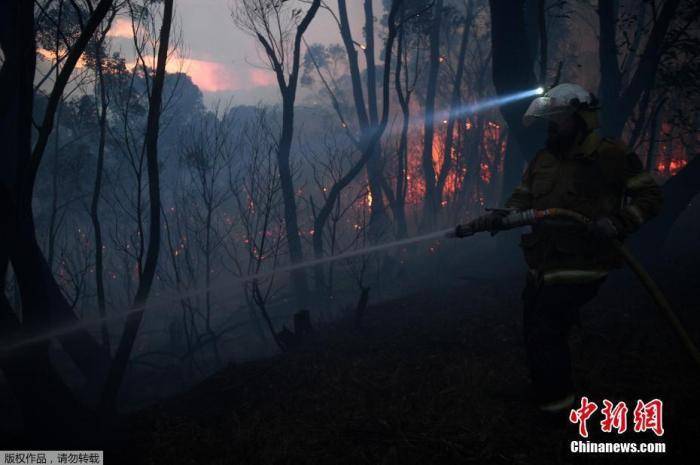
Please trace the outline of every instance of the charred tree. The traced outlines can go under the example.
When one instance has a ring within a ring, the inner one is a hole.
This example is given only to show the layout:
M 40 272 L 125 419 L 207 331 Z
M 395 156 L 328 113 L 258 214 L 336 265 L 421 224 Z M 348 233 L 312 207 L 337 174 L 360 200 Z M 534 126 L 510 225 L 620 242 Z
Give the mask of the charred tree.
M 435 104 L 437 89 L 439 68 L 441 60 L 440 51 L 440 30 L 442 19 L 443 0 L 437 0 L 433 8 L 429 36 L 429 60 L 424 115 L 424 123 L 423 146 L 421 162 L 425 186 L 424 212 L 423 227 L 429 229 L 434 226 L 436 213 L 439 207 L 437 203 L 438 195 L 436 191 L 436 174 L 433 162 L 434 122 Z
M 97 297 L 98 310 L 101 318 L 106 318 L 106 301 L 104 281 L 104 269 L 102 229 L 99 214 L 99 206 L 103 180 L 104 162 L 106 146 L 107 124 L 107 118 L 109 103 L 109 99 L 106 88 L 104 50 L 105 40 L 117 10 L 113 10 L 105 25 L 96 35 L 96 39 L 93 44 L 94 52 L 95 92 L 99 131 L 95 175 L 89 213 L 92 224 L 95 244 L 94 248 L 95 270 L 95 286 Z M 101 326 L 102 346 L 110 353 L 110 339 L 107 325 L 104 321 Z
M 402 123 L 397 154 L 396 178 L 394 190 L 386 189 L 390 196 L 390 205 L 394 218 L 397 238 L 403 238 L 407 236 L 408 229 L 407 225 L 405 204 L 408 185 L 407 175 L 408 171 L 408 134 L 410 122 L 410 101 L 413 89 L 409 84 L 408 73 L 408 54 L 405 50 L 406 32 L 403 26 L 398 37 L 396 59 L 396 66 L 394 77 L 394 84 L 395 90 L 402 115 Z M 402 6 L 402 17 L 405 16 L 405 6 Z M 402 86 L 402 71 L 405 79 Z
M 617 43 L 617 3 L 613 0 L 600 0 L 598 7 L 598 15 L 600 32 L 599 49 L 600 71 L 601 75 L 599 92 L 602 107 L 601 114 L 603 132 L 609 137 L 620 137 L 627 121 L 644 93 L 653 86 L 657 69 L 664 51 L 664 42 L 681 0 L 669 0 L 664 3 L 655 21 L 643 51 L 640 55 L 637 66 L 626 83 L 623 79 L 619 58 L 620 53 Z
M 499 96 L 506 95 L 534 88 L 537 82 L 533 70 L 533 60 L 525 24 L 525 0 L 490 0 L 490 7 L 493 71 L 493 82 Z M 501 112 L 508 126 L 509 138 L 505 154 L 503 178 L 503 193 L 509 193 L 518 184 L 525 164 L 535 153 L 537 149 L 535 137 L 522 125 L 522 117 L 529 104 L 529 100 L 521 100 L 501 107 Z
M 302 18 L 301 10 L 291 10 L 293 22 L 299 19 L 290 45 L 287 36 L 292 29 L 283 17 L 288 6 L 280 2 L 268 2 L 260 0 L 243 0 L 233 13 L 234 21 L 244 30 L 256 38 L 263 48 L 275 75 L 282 99 L 282 129 L 279 139 L 277 154 L 278 166 L 285 212 L 285 225 L 290 256 L 292 263 L 300 263 L 303 259 L 303 252 L 299 231 L 295 189 L 290 162 L 291 149 L 294 135 L 294 108 L 298 84 L 302 38 L 321 5 L 321 0 L 313 0 Z M 304 306 L 308 295 L 308 283 L 304 270 L 298 269 L 292 272 L 292 281 L 299 305 Z M 290 31 L 281 30 L 280 27 L 289 27 Z
M 338 0 L 338 20 L 341 37 L 348 57 L 348 63 L 352 87 L 353 100 L 360 130 L 360 142 L 364 152 L 362 157 L 367 159 L 367 175 L 372 201 L 370 207 L 370 228 L 372 240 L 376 240 L 386 233 L 388 219 L 383 196 L 383 177 L 379 139 L 374 137 L 380 125 L 378 118 L 378 106 L 376 88 L 376 81 L 374 35 L 374 18 L 372 8 L 372 1 L 364 0 L 365 26 L 365 44 L 357 44 L 352 35 L 349 22 L 345 0 Z M 364 95 L 356 45 L 363 49 L 367 66 L 367 103 Z
M 313 245 L 316 258 L 321 258 L 323 254 L 323 231 L 334 206 L 343 189 L 357 177 L 365 165 L 371 160 L 375 153 L 372 148 L 377 146 L 385 130 L 388 119 L 390 97 L 389 96 L 391 72 L 391 58 L 398 25 L 396 19 L 399 8 L 404 0 L 393 0 L 388 19 L 388 33 L 385 45 L 385 52 L 382 82 L 383 87 L 381 120 L 377 120 L 377 126 L 369 128 L 369 133 L 360 139 L 359 146 L 362 154 L 360 159 L 332 186 L 319 212 L 316 216 L 314 224 Z M 370 113 L 378 111 L 375 107 Z
M 163 89 L 173 15 L 173 0 L 164 0 L 162 20 L 158 42 L 157 62 L 150 95 L 145 138 L 145 145 L 149 186 L 150 214 L 148 246 L 145 261 L 130 313 L 127 317 L 124 329 L 100 399 L 100 411 L 109 418 L 115 411 L 117 396 L 126 371 L 129 359 L 144 313 L 143 307 L 147 301 L 155 275 L 160 248 L 161 224 L 160 185 L 158 159 L 158 145 Z
M 102 0 L 91 9 L 89 18 L 83 22 L 78 38 L 71 46 L 51 92 L 42 123 L 38 128 L 37 141 L 32 150 L 32 119 L 36 54 L 34 3 L 19 0 L 4 2 L 0 8 L 0 44 L 4 57 L 0 78 L 0 135 L 5 145 L 2 155 L 2 226 L 3 234 L 0 257 L 3 271 L 11 264 L 20 290 L 23 318 L 15 337 L 17 341 L 34 339 L 3 356 L 2 367 L 18 399 L 26 423 L 42 432 L 64 437 L 74 430 L 62 408 L 75 409 L 75 418 L 83 418 L 88 414 L 64 384 L 51 365 L 48 349 L 50 339 L 44 335 L 49 331 L 75 324 L 77 319 L 54 277 L 37 241 L 32 208 L 32 199 L 37 171 L 53 128 L 55 113 L 71 74 L 91 37 L 112 6 L 112 0 Z M 84 330 L 62 331 L 58 338 L 65 350 L 89 380 L 99 379 L 110 355 Z M 13 319 L 9 305 L 3 305 L 4 316 Z M 3 295 L 3 304 L 8 304 Z
M 605 135 L 613 137 L 621 137 L 628 120 L 638 106 L 646 107 L 644 100 L 653 89 L 663 55 L 669 51 L 675 32 L 672 27 L 681 9 L 681 0 L 667 0 L 656 15 L 644 47 L 636 61 L 636 68 L 632 71 L 626 68 L 627 79 L 623 74 L 623 66 L 619 60 L 620 52 L 617 41 L 618 21 L 618 4 L 611 0 L 600 0 L 598 7 L 598 15 L 600 31 L 599 52 L 601 78 L 599 91 L 602 108 L 602 125 Z M 665 199 L 663 213 L 642 230 L 636 240 L 637 244 L 644 244 L 647 251 L 659 250 L 675 221 L 686 208 L 690 201 L 700 190 L 698 180 L 698 163 L 696 155 L 686 167 L 664 184 L 663 189 Z M 700 8 L 691 5 L 684 20 L 688 24 L 681 27 L 681 31 L 698 18 Z M 657 107 L 652 113 L 652 131 L 657 132 L 655 113 L 661 109 Z M 654 154 L 646 156 L 653 160 Z M 650 145 L 655 146 L 653 140 Z
M 453 159 L 452 151 L 454 146 L 454 135 L 455 125 L 458 119 L 457 112 L 462 100 L 461 93 L 462 85 L 465 69 L 465 62 L 469 37 L 474 16 L 474 3 L 473 1 L 468 4 L 465 16 L 459 50 L 457 60 L 457 66 L 454 79 L 447 125 L 443 155 L 443 160 L 438 177 L 435 194 L 437 198 L 435 204 L 438 209 L 441 206 L 444 193 L 445 184 L 452 167 Z

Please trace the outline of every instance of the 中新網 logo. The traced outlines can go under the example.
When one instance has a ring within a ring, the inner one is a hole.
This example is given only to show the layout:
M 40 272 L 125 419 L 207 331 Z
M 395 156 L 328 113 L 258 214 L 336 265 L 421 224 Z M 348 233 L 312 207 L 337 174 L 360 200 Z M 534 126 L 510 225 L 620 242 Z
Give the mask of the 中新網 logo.
M 640 399 L 636 403 L 632 413 L 633 431 L 638 432 L 652 431 L 655 435 L 660 437 L 664 434 L 663 421 L 663 402 L 657 398 L 645 403 Z M 615 403 L 605 398 L 602 402 L 603 408 L 599 411 L 603 417 L 600 424 L 602 432 L 611 432 L 615 430 L 619 435 L 628 430 L 628 414 L 629 410 L 625 401 Z M 580 437 L 588 438 L 588 421 L 599 408 L 597 404 L 584 396 L 581 400 L 579 408 L 570 410 L 569 421 L 574 424 L 578 424 L 578 430 Z

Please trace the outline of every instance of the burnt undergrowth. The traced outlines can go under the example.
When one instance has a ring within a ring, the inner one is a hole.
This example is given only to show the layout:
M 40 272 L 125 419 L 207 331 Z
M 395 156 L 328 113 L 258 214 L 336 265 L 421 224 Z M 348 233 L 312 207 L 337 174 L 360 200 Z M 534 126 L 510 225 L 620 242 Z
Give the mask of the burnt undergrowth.
M 570 441 L 578 439 L 576 426 L 569 423 L 565 414 L 553 417 L 540 414 L 531 403 L 521 334 L 520 295 L 522 276 L 483 279 L 472 276 L 456 276 L 438 291 L 423 291 L 377 304 L 369 303 L 358 326 L 356 314 L 316 330 L 315 336 L 291 352 L 267 359 L 232 365 L 182 395 L 131 416 L 124 428 L 121 445 L 107 453 L 117 463 L 182 464 L 302 464 L 585 463 L 657 461 L 668 463 L 691 455 L 700 434 L 700 407 L 695 399 L 700 391 L 700 375 L 643 289 L 626 271 L 610 277 L 597 299 L 581 311 L 581 325 L 573 331 L 572 340 L 578 393 L 600 403 L 605 398 L 634 405 L 636 399 L 663 399 L 665 436 L 657 439 L 652 433 L 601 433 L 596 415 L 588 422 L 592 441 L 666 441 L 667 453 L 657 457 L 633 455 L 574 455 L 569 452 Z M 700 342 L 700 305 L 695 294 L 700 278 L 684 271 L 692 268 L 692 258 L 683 258 L 653 270 L 694 339 Z

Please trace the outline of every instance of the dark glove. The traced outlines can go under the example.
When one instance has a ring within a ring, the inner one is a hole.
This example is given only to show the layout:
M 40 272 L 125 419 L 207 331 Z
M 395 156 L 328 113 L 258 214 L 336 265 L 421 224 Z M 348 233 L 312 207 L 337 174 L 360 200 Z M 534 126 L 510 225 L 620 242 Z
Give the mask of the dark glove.
M 600 217 L 588 224 L 588 232 L 593 236 L 599 239 L 622 239 L 624 236 L 624 231 L 622 223 L 618 220 L 612 217 L 604 216 L 605 217 Z
M 484 231 L 489 231 L 493 232 L 501 229 L 503 225 L 503 218 L 507 216 L 509 212 L 506 210 L 495 210 L 480 216 L 471 221 L 468 225 L 473 232 Z
M 502 229 L 503 224 L 503 220 L 510 212 L 510 210 L 500 209 L 494 209 L 487 213 L 478 217 L 466 224 L 457 225 L 454 231 L 448 234 L 447 237 L 456 237 L 460 238 L 470 236 L 477 232 L 486 231 L 490 231 L 492 235 Z
M 461 238 L 469 236 L 475 233 L 468 224 L 458 224 L 455 228 L 453 232 L 446 237 L 454 237 Z

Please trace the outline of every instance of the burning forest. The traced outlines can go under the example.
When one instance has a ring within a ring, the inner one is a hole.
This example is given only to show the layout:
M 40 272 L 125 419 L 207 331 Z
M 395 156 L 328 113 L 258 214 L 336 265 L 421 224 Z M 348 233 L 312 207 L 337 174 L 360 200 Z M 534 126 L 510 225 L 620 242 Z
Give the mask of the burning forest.
M 183 0 L 7 0 L 0 7 L 0 67 L 3 297 L 0 330 L 0 463 L 18 463 L 20 450 L 99 451 L 91 463 L 216 463 L 565 463 L 580 455 L 565 451 L 585 413 L 583 399 L 616 396 L 626 401 L 663 396 L 672 427 L 649 426 L 668 461 L 690 453 L 697 409 L 680 412 L 699 382 L 697 286 L 700 119 L 700 6 L 689 0 L 560 1 L 556 0 L 232 0 L 227 2 Z M 579 312 L 591 322 L 574 331 Z M 614 326 L 628 340 L 611 339 Z

